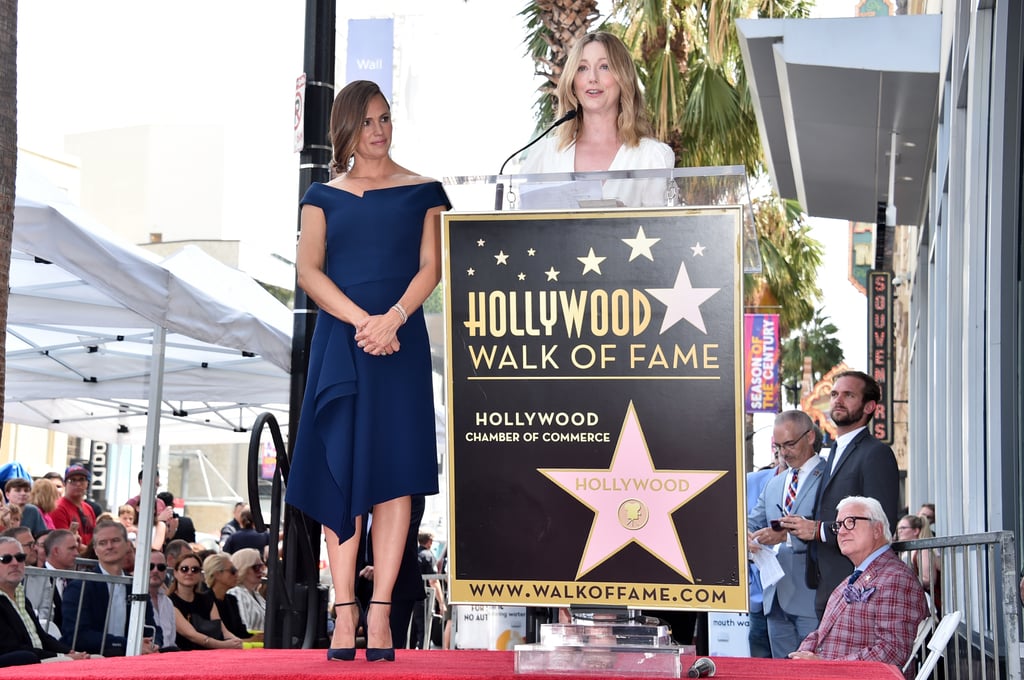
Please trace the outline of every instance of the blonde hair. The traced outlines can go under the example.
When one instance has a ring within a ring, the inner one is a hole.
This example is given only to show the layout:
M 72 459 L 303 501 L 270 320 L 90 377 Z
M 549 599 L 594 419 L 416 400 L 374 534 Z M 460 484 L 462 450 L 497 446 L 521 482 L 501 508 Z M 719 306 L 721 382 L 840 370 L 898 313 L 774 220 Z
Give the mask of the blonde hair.
M 236 551 L 231 557 L 231 561 L 238 570 L 239 581 L 243 583 L 245 578 L 248 574 L 255 566 L 264 564 L 259 551 L 253 548 L 243 548 Z
M 48 479 L 42 478 L 35 481 L 30 494 L 30 503 L 37 506 L 43 513 L 51 513 L 55 510 L 60 497 L 57 487 Z
M 599 31 L 584 35 L 571 49 L 556 90 L 558 101 L 557 118 L 572 110 L 577 110 L 577 117 L 558 128 L 558 148 L 562 150 L 568 147 L 576 138 L 585 116 L 574 90 L 574 79 L 582 59 L 583 50 L 589 43 L 598 42 L 605 47 L 611 72 L 620 89 L 619 106 L 617 125 L 620 141 L 627 146 L 635 148 L 643 137 L 653 137 L 654 133 L 646 111 L 634 61 L 627 48 L 618 37 L 610 33 Z
M 203 561 L 202 566 L 204 579 L 207 587 L 212 589 L 216 577 L 220 572 L 229 570 L 234 566 L 229 556 L 223 553 L 216 553 L 209 556 Z

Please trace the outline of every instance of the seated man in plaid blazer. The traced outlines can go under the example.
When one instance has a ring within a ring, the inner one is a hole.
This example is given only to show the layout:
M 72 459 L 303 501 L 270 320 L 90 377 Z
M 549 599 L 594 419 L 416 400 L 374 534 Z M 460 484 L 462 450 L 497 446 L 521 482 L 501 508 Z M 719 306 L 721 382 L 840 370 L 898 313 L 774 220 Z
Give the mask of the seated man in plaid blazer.
M 887 517 L 878 501 L 872 498 L 851 496 L 840 501 L 837 507 L 837 520 L 830 528 L 837 533 L 840 550 L 856 567 L 849 580 L 841 582 L 831 594 L 818 628 L 804 639 L 798 650 L 789 655 L 796 659 L 869 660 L 902 666 L 909 656 L 919 623 L 928 615 L 925 593 L 914 571 L 896 556 L 890 547 L 892 538 Z

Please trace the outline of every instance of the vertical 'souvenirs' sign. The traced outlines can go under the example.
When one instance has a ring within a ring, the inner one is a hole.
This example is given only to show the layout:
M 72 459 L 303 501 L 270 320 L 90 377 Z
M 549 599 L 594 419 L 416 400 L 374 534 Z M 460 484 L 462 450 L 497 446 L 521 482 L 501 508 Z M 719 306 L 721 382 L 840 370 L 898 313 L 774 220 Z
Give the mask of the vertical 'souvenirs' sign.
M 893 385 L 891 380 L 893 352 L 892 345 L 892 296 L 891 273 L 882 271 L 873 271 L 868 274 L 869 294 L 868 327 L 868 353 L 869 373 L 881 386 L 882 400 L 877 406 L 871 422 L 872 433 L 875 438 L 887 444 L 893 444 L 892 421 Z
M 543 605 L 604 604 L 636 607 L 723 610 L 747 610 L 745 519 L 743 494 L 740 320 L 740 207 L 605 212 L 445 214 L 444 223 L 449 459 L 451 503 L 451 596 L 454 602 Z

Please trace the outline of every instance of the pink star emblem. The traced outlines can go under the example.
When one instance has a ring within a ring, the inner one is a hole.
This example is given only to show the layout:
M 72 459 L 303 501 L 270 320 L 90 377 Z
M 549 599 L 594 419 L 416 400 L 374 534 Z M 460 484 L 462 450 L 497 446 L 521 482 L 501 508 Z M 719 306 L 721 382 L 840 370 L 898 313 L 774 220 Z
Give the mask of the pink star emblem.
M 594 512 L 595 516 L 577 574 L 577 579 L 619 552 L 631 542 L 636 543 L 692 583 L 693 578 L 677 532 L 672 521 L 671 514 L 702 492 L 727 472 L 725 471 L 693 470 L 660 470 L 655 468 L 632 402 L 630 402 L 609 469 L 539 469 L 539 471 Z

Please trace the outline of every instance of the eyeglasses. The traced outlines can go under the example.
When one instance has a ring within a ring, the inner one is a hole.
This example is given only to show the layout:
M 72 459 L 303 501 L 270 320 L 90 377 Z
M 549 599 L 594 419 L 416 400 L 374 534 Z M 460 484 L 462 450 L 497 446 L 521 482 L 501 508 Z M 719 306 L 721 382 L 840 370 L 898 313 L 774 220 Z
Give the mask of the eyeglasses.
M 10 564 L 14 559 L 19 563 L 24 563 L 27 557 L 25 553 L 17 553 L 15 554 L 10 554 L 0 555 L 0 563 L 5 565 Z
M 238 571 L 236 567 L 232 567 L 227 569 L 222 570 L 222 572 L 229 573 L 233 575 L 237 575 Z
M 177 568 L 180 573 L 187 573 L 198 574 L 202 572 L 202 568 L 198 566 L 182 566 Z
M 167 568 L 167 565 L 163 563 L 150 563 L 149 568 L 151 570 L 155 569 L 161 572 L 165 572 Z
M 27 550 L 34 549 L 37 545 L 37 541 L 34 540 L 26 543 L 21 543 L 22 547 Z
M 261 572 L 265 570 L 266 566 L 265 564 L 261 563 L 252 566 L 251 569 L 254 571 Z
M 778 444 L 773 444 L 772 449 L 774 453 L 779 453 L 783 450 L 792 451 L 799 442 L 806 434 L 810 432 L 812 428 L 809 428 L 796 438 L 792 440 Z
M 69 484 L 84 484 L 88 483 L 88 479 L 84 477 L 74 477 L 69 479 L 64 483 Z
M 875 521 L 872 518 L 860 516 L 849 516 L 847 517 L 832 523 L 830 526 L 833 532 L 837 534 L 839 533 L 840 528 L 844 528 L 849 531 L 855 530 L 856 525 L 857 520 L 863 520 L 867 522 Z

